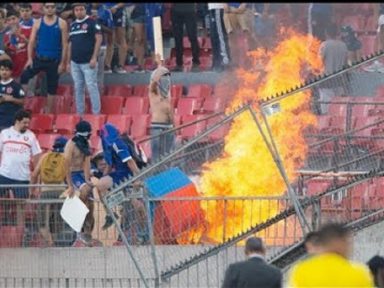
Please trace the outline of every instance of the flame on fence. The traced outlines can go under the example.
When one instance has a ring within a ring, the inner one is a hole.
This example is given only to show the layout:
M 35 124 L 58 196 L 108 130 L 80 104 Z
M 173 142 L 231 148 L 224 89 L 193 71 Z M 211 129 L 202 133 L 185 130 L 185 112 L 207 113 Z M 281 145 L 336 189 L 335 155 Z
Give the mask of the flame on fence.
M 206 196 L 276 196 L 285 194 L 286 187 L 274 161 L 253 120 L 250 113 L 242 113 L 233 123 L 225 139 L 224 153 L 222 157 L 204 165 L 204 170 L 202 174 L 200 190 Z M 261 64 L 264 71 L 239 69 L 236 73 L 240 83 L 229 109 L 233 109 L 249 100 L 258 100 L 292 88 L 299 84 L 304 82 L 305 75 L 309 70 L 319 72 L 322 67 L 321 60 L 318 55 L 319 42 L 308 35 L 302 35 L 291 30 L 285 32 L 285 38 L 269 53 L 259 50 L 249 52 L 254 67 Z M 268 121 L 279 152 L 290 181 L 295 180 L 295 171 L 304 163 L 308 149 L 302 131 L 311 124 L 316 124 L 316 117 L 310 112 L 310 91 L 306 90 L 280 101 L 281 112 L 268 116 Z M 225 203 L 221 201 L 203 206 L 207 223 L 205 227 L 200 227 L 193 232 L 194 240 L 198 231 L 211 240 L 221 242 L 246 230 L 250 227 L 273 216 L 282 208 L 280 203 L 261 201 L 247 202 L 239 200 Z M 288 223 L 286 228 L 293 230 L 292 223 Z M 255 110 L 260 109 L 255 105 Z

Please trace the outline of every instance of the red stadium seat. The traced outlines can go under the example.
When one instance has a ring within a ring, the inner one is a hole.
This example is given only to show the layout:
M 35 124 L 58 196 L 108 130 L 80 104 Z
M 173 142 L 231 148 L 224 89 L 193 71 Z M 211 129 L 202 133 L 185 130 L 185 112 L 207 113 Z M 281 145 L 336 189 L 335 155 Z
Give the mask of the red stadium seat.
M 123 133 L 127 132 L 129 135 L 130 126 L 131 128 L 132 117 L 129 115 L 124 115 L 116 114 L 114 115 L 112 114 L 107 116 L 107 122 L 112 124 L 121 132 L 119 133 Z
M 228 133 L 230 129 L 230 123 L 226 123 L 213 131 L 209 134 L 209 139 L 212 141 L 216 141 L 223 140 L 224 138 Z M 214 126 L 218 121 L 217 117 L 215 117 L 207 120 L 207 129 Z
M 46 97 L 39 96 L 36 96 L 32 97 L 26 97 L 25 99 L 25 103 L 24 108 L 32 111 L 33 114 L 43 113 L 44 108 L 46 104 Z
M 113 85 L 107 86 L 106 93 L 106 95 L 111 96 L 121 96 L 125 97 L 130 96 L 132 95 L 133 87 L 127 84 L 125 85 Z
M 172 98 L 176 97 L 177 98 L 181 98 L 183 94 L 183 85 L 179 84 L 175 84 L 171 86 L 171 94 Z
M 311 196 L 319 194 L 327 190 L 331 183 L 328 181 L 311 180 L 306 183 L 306 195 Z
M 39 134 L 37 138 L 38 138 L 39 143 L 42 149 L 47 150 L 51 150 L 55 140 L 61 134 Z
M 148 135 L 148 127 L 150 123 L 150 115 L 146 114 L 148 115 L 137 115 L 133 118 L 133 122 L 132 122 L 130 135 L 133 139 L 137 140 L 147 135 Z
M 330 103 L 329 106 L 329 110 L 328 114 L 332 116 L 339 116 L 346 117 L 347 113 L 347 104 L 340 104 Z
M 112 96 L 110 97 L 101 97 L 101 112 L 104 114 L 120 114 L 122 110 L 124 103 L 125 98 L 120 96 Z
M 123 114 L 135 115 L 142 114 L 147 114 L 149 110 L 149 102 L 148 98 L 144 97 L 134 96 L 136 97 L 130 97 L 126 99 L 125 104 L 123 110 Z
M 212 95 L 213 91 L 213 87 L 207 84 L 193 84 L 188 87 L 188 92 L 187 97 L 204 98 L 210 97 Z
M 318 124 L 317 128 L 319 131 L 323 131 L 323 132 L 328 130 L 330 126 L 331 118 L 331 116 L 327 115 L 320 115 L 322 116 L 318 116 Z
M 189 126 L 187 126 L 181 129 L 181 135 L 182 139 L 188 139 L 194 137 L 199 134 L 203 131 L 205 130 L 207 123 L 206 119 L 198 122 Z M 207 116 L 199 115 L 187 115 L 182 117 L 182 120 L 183 124 L 191 123 L 191 122 L 200 120 L 205 118 Z
M 74 132 L 76 124 L 80 121 L 80 116 L 73 114 L 60 114 L 56 116 L 55 127 L 55 131 L 58 133 L 71 134 Z
M 0 246 L 1 248 L 20 247 L 22 246 L 22 242 L 24 234 L 24 227 L 18 226 L 0 226 Z
M 92 135 L 89 140 L 90 146 L 93 151 L 93 153 L 95 153 L 101 150 L 102 150 L 102 146 L 100 137 L 97 135 Z
M 376 34 L 378 24 L 377 23 L 377 19 L 376 21 L 375 17 L 371 16 L 372 17 L 368 17 L 366 23 L 364 30 L 369 33 L 370 32 L 375 32 Z
M 205 37 L 202 42 L 202 48 L 205 49 L 212 49 L 212 47 L 211 38 L 209 37 Z
M 53 129 L 54 115 L 52 114 L 35 114 L 37 115 L 33 115 L 32 119 L 31 119 L 29 128 L 34 132 L 38 134 L 39 133 L 46 133 L 52 131 Z
M 177 105 L 177 114 L 182 115 L 192 115 L 194 112 L 195 111 L 200 109 L 200 103 L 197 99 L 193 98 L 180 98 Z
M 53 109 L 53 113 L 58 114 L 63 114 L 70 113 L 72 110 L 73 97 L 71 96 L 56 96 L 55 99 L 55 101 Z
M 219 112 L 224 110 L 223 104 L 223 100 L 220 98 L 212 97 L 210 97 L 205 99 L 202 107 L 200 111 L 199 111 L 200 113 L 215 112 Z
M 372 54 L 373 53 L 377 50 L 375 47 L 375 38 L 376 36 L 371 35 L 368 35 L 360 37 L 363 45 L 362 52 L 363 56 L 367 56 Z
M 87 121 L 91 124 L 93 132 L 94 131 L 99 131 L 102 127 L 104 124 L 106 120 L 106 115 L 100 115 L 88 114 L 84 114 L 81 118 L 86 121 Z
M 73 97 L 74 96 L 73 87 L 72 85 L 58 85 L 57 91 L 56 94 L 60 96 L 69 96 Z
M 132 97 L 133 96 L 147 97 L 148 95 L 148 90 L 149 92 L 148 85 L 136 85 L 135 87 L 134 85 Z
M 83 112 L 87 113 L 91 113 L 91 102 L 89 97 L 85 97 L 85 111 Z M 76 108 L 76 104 L 74 100 L 73 103 L 71 107 L 71 113 L 75 114 L 77 113 Z

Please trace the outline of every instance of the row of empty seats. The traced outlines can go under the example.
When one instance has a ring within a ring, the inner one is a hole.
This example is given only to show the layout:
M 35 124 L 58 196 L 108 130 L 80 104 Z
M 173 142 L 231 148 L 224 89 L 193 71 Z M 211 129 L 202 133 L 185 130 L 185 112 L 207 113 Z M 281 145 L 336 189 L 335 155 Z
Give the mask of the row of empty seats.
M 356 213 L 360 213 L 364 210 L 379 209 L 384 206 L 384 191 L 383 187 L 384 181 L 384 177 L 378 177 L 354 186 L 346 191 L 342 191 L 338 193 L 338 197 L 326 197 L 322 199 L 322 209 L 329 208 L 327 209 L 339 208 L 343 208 Z M 321 193 L 332 187 L 332 180 L 317 180 L 315 179 L 307 181 L 306 185 L 305 194 L 308 196 L 313 196 Z
M 126 98 L 118 96 L 101 97 L 101 114 L 118 114 L 137 115 L 148 114 L 150 109 L 149 104 L 149 99 L 142 97 L 132 97 Z M 172 97 L 171 102 L 174 109 L 176 109 L 176 113 L 182 115 L 191 115 L 195 113 L 204 114 L 204 113 L 219 112 L 224 110 L 224 102 L 221 98 L 211 97 L 206 98 L 186 97 L 182 98 Z M 72 97 L 60 96 L 56 96 L 53 112 L 56 114 L 72 114 L 76 113 L 76 106 Z M 46 98 L 41 96 L 36 96 L 27 98 L 25 108 L 31 110 L 34 114 L 42 113 L 46 104 Z M 91 102 L 89 98 L 85 98 L 85 113 L 91 113 Z
M 205 98 L 214 94 L 214 87 L 208 84 L 200 83 L 202 84 L 191 84 L 187 87 L 181 84 L 173 84 L 171 87 L 171 93 L 172 97 L 181 97 L 184 95 L 188 97 L 201 97 Z M 110 96 L 133 97 L 148 97 L 148 85 L 137 85 L 133 86 L 128 84 L 120 84 L 118 85 L 109 85 L 104 87 L 103 96 Z M 74 90 L 73 85 L 59 85 L 57 91 L 57 95 L 62 96 L 74 96 Z

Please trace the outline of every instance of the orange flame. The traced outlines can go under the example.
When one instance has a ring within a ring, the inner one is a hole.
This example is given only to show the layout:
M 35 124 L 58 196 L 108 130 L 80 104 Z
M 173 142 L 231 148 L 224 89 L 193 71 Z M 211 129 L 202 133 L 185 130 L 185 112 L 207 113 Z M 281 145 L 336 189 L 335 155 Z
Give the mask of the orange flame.
M 222 157 L 210 163 L 205 164 L 202 176 L 200 189 L 205 196 L 280 196 L 285 192 L 286 187 L 274 161 L 250 113 L 243 113 L 234 120 L 229 132 L 225 138 L 224 152 Z M 248 53 L 256 65 L 264 62 L 264 71 L 247 71 L 239 69 L 236 74 L 241 82 L 230 107 L 234 109 L 246 101 L 264 99 L 279 92 L 288 90 L 303 82 L 303 75 L 309 67 L 312 71 L 319 71 L 322 67 L 321 60 L 318 55 L 319 42 L 311 37 L 299 34 L 293 31 L 286 31 L 287 37 L 279 43 L 275 49 L 268 54 L 259 50 Z M 278 150 L 290 181 L 295 180 L 295 172 L 304 162 L 307 152 L 307 146 L 302 132 L 309 124 L 316 124 L 316 118 L 309 109 L 310 91 L 306 90 L 284 99 L 280 101 L 281 112 L 267 117 Z M 235 200 L 237 201 L 219 202 L 213 205 L 202 207 L 205 211 L 208 227 L 205 236 L 216 241 L 221 242 L 244 231 L 251 226 L 275 215 L 280 210 L 278 201 L 250 201 Z

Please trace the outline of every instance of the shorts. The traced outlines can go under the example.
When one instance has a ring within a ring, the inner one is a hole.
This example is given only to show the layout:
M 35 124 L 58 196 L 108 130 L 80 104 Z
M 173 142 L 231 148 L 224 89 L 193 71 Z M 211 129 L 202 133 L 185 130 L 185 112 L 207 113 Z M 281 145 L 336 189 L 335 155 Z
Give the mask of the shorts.
M 47 91 L 49 95 L 56 95 L 58 84 L 59 76 L 58 72 L 58 68 L 60 61 L 55 59 L 41 58 L 36 56 L 33 61 L 33 64 L 24 71 L 21 76 L 20 81 L 21 84 L 24 85 L 28 84 L 28 81 L 40 72 L 43 71 L 46 73 L 47 81 Z
M 116 11 L 113 15 L 112 14 L 113 18 L 114 27 L 125 27 L 126 25 L 125 26 L 126 19 L 125 15 L 124 8 L 120 8 L 116 10 Z
M 86 183 L 84 173 L 83 171 L 75 171 L 71 173 L 71 177 L 73 184 L 74 188 L 80 190 Z
M 144 15 L 140 16 L 137 17 L 132 19 L 133 24 L 144 24 L 146 19 L 146 16 Z
M 22 187 L 16 188 L 18 187 L 15 187 L 11 188 L 0 188 L 0 197 L 5 198 L 5 197 L 9 197 L 9 190 L 12 190 L 12 192 L 15 198 L 20 199 L 25 199 L 29 197 L 29 188 L 27 187 Z M 29 181 L 26 181 L 14 180 L 1 175 L 0 176 L 0 185 L 24 185 L 29 184 Z
M 115 185 L 119 185 L 123 182 L 127 180 L 127 179 L 131 177 L 132 176 L 126 173 L 128 172 L 123 172 L 115 171 L 113 172 L 112 172 L 108 175 L 112 178 L 114 186 Z
M 224 13 L 224 22 L 227 33 L 231 33 L 233 30 L 237 30 L 240 29 L 243 31 L 249 31 L 249 29 L 247 25 L 247 15 L 245 12 L 241 14 L 233 13 Z

